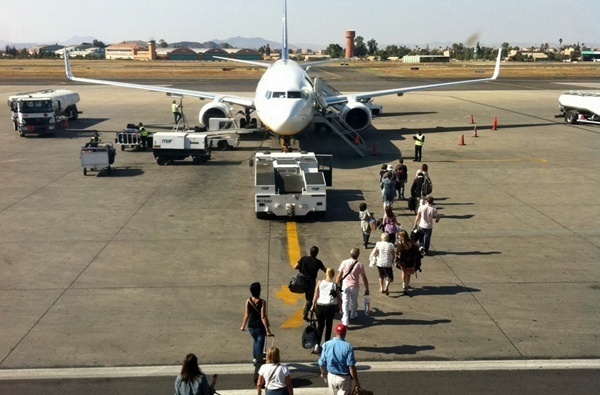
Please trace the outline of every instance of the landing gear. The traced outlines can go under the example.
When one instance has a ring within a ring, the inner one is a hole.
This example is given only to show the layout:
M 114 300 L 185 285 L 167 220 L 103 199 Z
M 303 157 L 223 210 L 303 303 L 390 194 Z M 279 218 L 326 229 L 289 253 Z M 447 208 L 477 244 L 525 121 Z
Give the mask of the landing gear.
M 289 136 L 281 136 L 280 139 L 280 146 L 282 147 L 282 151 L 285 152 L 292 152 L 291 143 L 291 137 Z

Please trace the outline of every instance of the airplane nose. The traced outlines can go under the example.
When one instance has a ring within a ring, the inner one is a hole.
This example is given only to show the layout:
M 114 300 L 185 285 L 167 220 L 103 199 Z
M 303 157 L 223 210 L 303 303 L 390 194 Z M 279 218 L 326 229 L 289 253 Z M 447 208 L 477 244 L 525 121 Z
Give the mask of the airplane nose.
M 310 112 L 304 111 L 303 106 L 281 106 L 277 108 L 272 108 L 271 107 L 269 117 L 263 121 L 274 133 L 282 135 L 293 135 L 298 133 L 307 127 L 313 119 L 309 116 Z

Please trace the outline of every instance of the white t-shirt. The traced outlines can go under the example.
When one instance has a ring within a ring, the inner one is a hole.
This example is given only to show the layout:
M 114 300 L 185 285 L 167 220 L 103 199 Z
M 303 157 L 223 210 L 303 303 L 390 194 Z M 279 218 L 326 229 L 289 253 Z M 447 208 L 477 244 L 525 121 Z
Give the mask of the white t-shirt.
M 279 364 L 264 364 L 259 368 L 258 374 L 264 378 L 265 382 L 265 388 L 268 389 L 274 390 L 286 387 L 285 378 L 290 375 L 289 369 L 285 365 Z M 268 381 L 270 376 L 272 375 L 271 381 Z M 273 370 L 277 369 L 277 370 L 273 375 Z
M 418 213 L 422 214 L 421 215 L 418 225 L 420 228 L 429 229 L 433 229 L 433 220 L 438 217 L 438 213 L 436 208 L 427 203 L 424 205 L 419 207 Z

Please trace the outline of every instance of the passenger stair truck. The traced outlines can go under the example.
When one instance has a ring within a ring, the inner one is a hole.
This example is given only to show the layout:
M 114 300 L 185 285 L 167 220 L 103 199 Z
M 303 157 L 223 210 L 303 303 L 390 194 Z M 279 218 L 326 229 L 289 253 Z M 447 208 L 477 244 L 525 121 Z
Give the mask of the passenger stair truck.
M 276 153 L 266 152 L 258 152 L 251 163 L 254 167 L 255 181 L 255 210 L 257 218 L 263 219 L 271 215 L 282 217 L 288 217 L 305 216 L 311 213 L 318 217 L 323 217 L 327 208 L 326 187 L 332 185 L 332 155 L 317 155 L 313 153 L 299 152 L 280 152 Z
M 20 93 L 9 97 L 8 104 L 11 110 L 11 114 L 14 130 L 19 132 L 19 135 L 23 137 L 27 134 L 45 134 L 54 135 L 56 123 L 65 119 L 77 119 L 79 113 L 76 105 L 80 99 L 78 93 L 67 90 L 56 90 L 49 89 L 39 91 Z
M 596 124 L 600 124 L 600 93 L 585 93 L 570 91 L 559 96 L 559 108 L 560 114 L 555 117 L 564 117 L 565 122 L 572 124 L 583 123 Z

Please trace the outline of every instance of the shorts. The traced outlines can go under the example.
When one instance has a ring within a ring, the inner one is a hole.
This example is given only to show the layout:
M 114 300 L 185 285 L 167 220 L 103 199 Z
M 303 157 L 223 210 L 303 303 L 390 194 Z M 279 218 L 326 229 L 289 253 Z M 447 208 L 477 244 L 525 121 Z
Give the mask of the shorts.
M 390 282 L 393 282 L 393 272 L 392 267 L 383 267 L 377 266 L 379 277 L 381 279 L 387 278 Z

